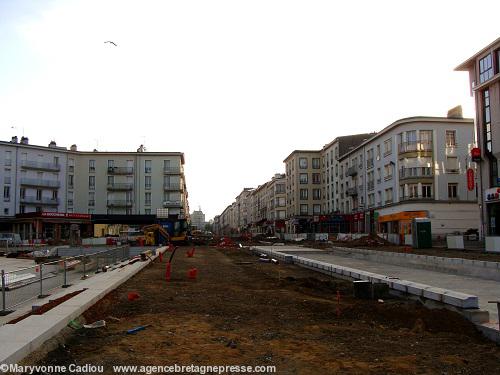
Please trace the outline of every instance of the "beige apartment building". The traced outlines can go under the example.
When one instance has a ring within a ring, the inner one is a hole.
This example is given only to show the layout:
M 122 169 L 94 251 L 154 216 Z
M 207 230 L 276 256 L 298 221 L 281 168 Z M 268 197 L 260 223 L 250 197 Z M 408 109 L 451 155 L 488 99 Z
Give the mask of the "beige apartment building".
M 471 94 L 474 98 L 476 111 L 476 138 L 477 142 L 475 151 L 478 155 L 474 157 L 479 167 L 479 194 L 479 202 L 481 213 L 481 235 L 488 237 L 485 246 L 496 247 L 496 251 L 500 250 L 500 204 L 500 170 L 498 161 L 500 157 L 500 37 L 462 63 L 455 70 L 469 72 L 469 78 Z

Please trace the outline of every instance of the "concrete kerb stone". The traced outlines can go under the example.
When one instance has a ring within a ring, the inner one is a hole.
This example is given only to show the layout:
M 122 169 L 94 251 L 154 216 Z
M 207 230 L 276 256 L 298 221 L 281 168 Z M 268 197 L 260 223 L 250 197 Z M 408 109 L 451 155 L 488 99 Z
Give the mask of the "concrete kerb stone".
M 50 298 L 53 299 L 58 295 L 64 295 L 70 292 L 70 288 L 77 290 L 87 287 L 88 289 L 71 299 L 50 310 L 42 315 L 33 315 L 15 324 L 0 326 L 0 342 L 2 342 L 0 349 L 0 363 L 14 364 L 18 362 L 35 350 L 39 348 L 42 344 L 62 330 L 67 324 L 71 320 L 78 316 L 108 293 L 140 271 L 147 266 L 150 262 L 141 262 L 120 269 L 125 271 L 120 273 L 121 278 L 110 276 L 103 273 L 69 288 L 63 292 L 59 292 Z M 102 289 L 92 284 L 97 283 L 98 278 L 100 283 L 111 281 L 112 287 Z M 153 260 L 157 257 L 160 251 L 165 252 L 166 246 L 158 249 L 152 257 Z

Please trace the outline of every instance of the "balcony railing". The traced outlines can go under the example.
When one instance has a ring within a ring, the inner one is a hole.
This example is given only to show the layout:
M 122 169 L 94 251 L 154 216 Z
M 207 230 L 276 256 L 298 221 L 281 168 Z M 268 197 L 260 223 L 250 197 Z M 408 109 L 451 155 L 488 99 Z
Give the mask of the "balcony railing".
M 132 207 L 133 203 L 133 201 L 131 200 L 119 200 L 109 199 L 111 200 L 107 200 L 107 206 L 110 207 Z
M 180 174 L 181 172 L 181 171 L 180 167 L 164 167 L 164 174 Z
M 42 187 L 53 188 L 59 188 L 60 186 L 60 181 L 54 180 L 37 179 L 27 178 L 21 178 L 20 183 L 21 185 L 28 186 Z
M 432 200 L 434 199 L 433 195 L 428 196 L 424 196 L 420 195 L 418 196 L 405 196 L 400 198 L 400 201 L 409 201 L 426 200 Z
M 108 184 L 107 187 L 108 190 L 132 190 L 133 188 L 133 183 L 111 183 L 113 184 Z
M 432 147 L 433 145 L 431 141 L 413 141 L 409 142 L 404 142 L 399 145 L 399 153 L 419 152 L 422 151 L 432 151 Z
M 28 204 L 47 205 L 59 205 L 59 199 L 57 198 L 47 198 L 43 197 L 39 199 L 36 198 L 38 197 L 32 196 L 26 196 L 20 198 L 20 202 L 24 204 Z
M 374 164 L 374 159 L 372 158 L 366 160 L 367 165 L 367 169 L 373 168 Z
M 164 190 L 168 190 L 173 191 L 181 190 L 181 187 L 179 183 L 164 183 Z
M 134 172 L 134 168 L 132 167 L 108 167 L 108 174 L 113 175 L 132 175 Z
M 411 167 L 409 168 L 401 168 L 399 172 L 399 179 L 403 179 L 424 178 L 433 177 L 433 171 L 432 167 Z
M 358 195 L 358 191 L 357 187 L 351 187 L 346 190 L 346 195 L 349 196 L 354 196 Z
M 358 167 L 356 166 L 352 166 L 348 168 L 346 172 L 346 177 L 350 176 L 354 176 L 357 175 L 358 171 Z
M 164 207 L 182 207 L 182 202 L 180 201 L 164 201 L 163 204 Z
M 59 171 L 60 169 L 60 165 L 55 163 L 40 162 L 34 161 L 23 160 L 22 162 L 21 160 L 21 168 L 30 169 L 40 170 L 53 171 Z

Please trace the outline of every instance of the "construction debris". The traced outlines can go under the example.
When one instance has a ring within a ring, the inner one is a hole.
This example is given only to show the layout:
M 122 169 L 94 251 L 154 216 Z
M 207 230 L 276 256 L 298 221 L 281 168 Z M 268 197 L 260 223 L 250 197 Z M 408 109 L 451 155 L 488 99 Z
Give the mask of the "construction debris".
M 93 323 L 89 324 L 85 324 L 84 323 L 83 328 L 89 329 L 92 329 L 104 327 L 106 326 L 106 321 L 104 320 L 98 320 Z

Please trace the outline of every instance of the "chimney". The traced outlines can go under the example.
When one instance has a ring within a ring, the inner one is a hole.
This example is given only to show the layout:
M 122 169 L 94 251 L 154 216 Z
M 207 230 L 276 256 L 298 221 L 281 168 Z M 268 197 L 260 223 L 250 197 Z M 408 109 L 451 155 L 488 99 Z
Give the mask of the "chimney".
M 56 143 L 53 139 L 49 144 L 48 147 L 51 148 L 56 148 Z
M 29 138 L 27 137 L 22 136 L 21 139 L 20 143 L 26 145 L 30 144 L 29 143 Z
M 17 136 L 13 136 L 11 139 L 11 143 L 16 143 L 17 145 L 18 141 L 18 137 Z
M 70 150 L 73 151 L 77 151 L 77 146 L 78 145 L 74 144 L 70 146 Z
M 447 118 L 454 119 L 463 119 L 463 115 L 462 106 L 460 105 L 457 106 L 449 110 L 447 114 Z

